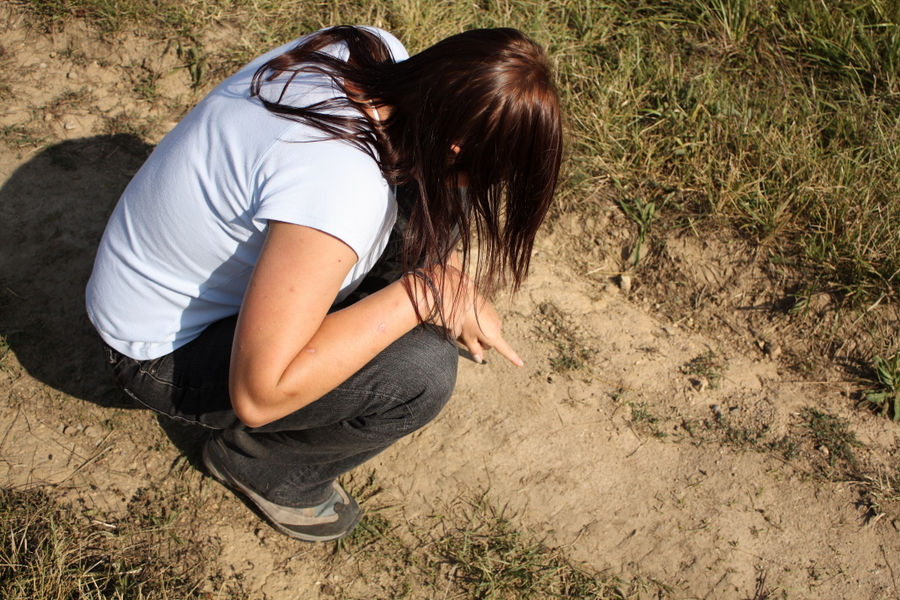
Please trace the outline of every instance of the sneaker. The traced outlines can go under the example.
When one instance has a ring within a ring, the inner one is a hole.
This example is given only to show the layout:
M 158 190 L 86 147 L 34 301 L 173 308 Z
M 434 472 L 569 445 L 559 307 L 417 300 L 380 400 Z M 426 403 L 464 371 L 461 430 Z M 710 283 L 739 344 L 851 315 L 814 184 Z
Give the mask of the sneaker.
M 210 474 L 225 485 L 242 493 L 253 502 L 277 530 L 291 537 L 308 542 L 323 542 L 337 540 L 351 533 L 360 520 L 361 511 L 357 502 L 335 481 L 331 497 L 321 504 L 308 508 L 295 508 L 278 505 L 264 498 L 236 479 L 228 472 L 222 457 L 221 441 L 215 436 L 211 436 L 203 447 L 203 462 Z

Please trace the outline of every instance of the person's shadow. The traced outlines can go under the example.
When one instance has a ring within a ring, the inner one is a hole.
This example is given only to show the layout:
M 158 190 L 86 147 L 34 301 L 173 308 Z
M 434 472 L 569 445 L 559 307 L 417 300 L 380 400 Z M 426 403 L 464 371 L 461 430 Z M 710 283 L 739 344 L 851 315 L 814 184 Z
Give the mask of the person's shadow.
M 130 406 L 128 399 L 114 387 L 105 365 L 99 339 L 86 315 L 84 293 L 98 245 L 108 218 L 126 185 L 153 148 L 136 137 L 127 135 L 104 135 L 59 143 L 46 148 L 18 168 L 0 189 L 0 304 L 0 355 L 4 352 L 4 341 L 31 377 L 68 395 L 104 406 Z M 141 307 L 133 307 L 137 315 Z
M 101 342 L 86 314 L 84 294 L 97 249 L 109 216 L 125 187 L 152 151 L 152 146 L 131 135 L 105 135 L 62 142 L 46 148 L 18 168 L 0 189 L 0 330 L 0 362 L 9 349 L 31 377 L 67 395 L 105 407 L 141 408 L 116 387 L 103 357 Z M 199 439 L 198 434 L 160 418 L 160 424 L 175 444 L 190 456 L 195 456 Z M 140 318 L 141 307 L 134 306 L 135 317 Z

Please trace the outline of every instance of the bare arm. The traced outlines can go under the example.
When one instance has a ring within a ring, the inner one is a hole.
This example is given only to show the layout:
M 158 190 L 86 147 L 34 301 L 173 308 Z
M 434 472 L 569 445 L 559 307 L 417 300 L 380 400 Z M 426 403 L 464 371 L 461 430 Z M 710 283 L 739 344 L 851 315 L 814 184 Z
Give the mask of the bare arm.
M 358 259 L 353 250 L 337 238 L 309 227 L 270 221 L 266 240 L 245 295 L 238 320 L 232 349 L 229 387 L 233 408 L 242 422 L 252 427 L 262 426 L 298 410 L 331 391 L 372 360 L 375 356 L 418 324 L 416 312 L 402 279 L 342 310 L 327 314 L 347 274 Z M 467 285 L 465 307 L 444 306 L 444 314 L 451 315 L 448 325 L 473 355 L 481 356 L 491 346 L 516 365 L 523 362 L 501 336 L 499 317 L 491 305 L 480 297 L 458 267 L 458 261 L 452 260 L 449 268 L 435 267 L 427 273 L 434 279 L 446 278 L 444 303 L 452 303 L 458 285 Z M 416 292 L 420 315 L 429 315 L 434 298 L 420 277 L 405 275 Z
M 238 321 L 232 351 L 229 387 L 233 406 L 239 418 L 250 427 L 260 426 L 292 413 L 332 390 L 417 324 L 415 310 L 402 283 L 397 282 L 341 311 L 327 314 L 344 279 L 357 258 L 352 249 L 340 240 L 315 229 L 271 221 L 264 247 L 245 296 Z

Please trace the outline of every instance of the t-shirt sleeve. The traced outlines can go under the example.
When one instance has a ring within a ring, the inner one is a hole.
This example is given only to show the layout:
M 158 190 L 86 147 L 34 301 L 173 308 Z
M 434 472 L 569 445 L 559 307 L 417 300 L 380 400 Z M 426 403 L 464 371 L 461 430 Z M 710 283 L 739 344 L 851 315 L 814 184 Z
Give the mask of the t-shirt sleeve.
M 384 179 L 376 162 L 368 155 L 346 142 L 334 140 L 307 142 L 295 142 L 279 140 L 268 153 L 258 171 L 257 197 L 253 202 L 258 207 L 253 216 L 253 223 L 262 232 L 271 219 L 311 227 L 340 239 L 354 250 L 358 257 L 365 255 L 376 241 L 386 222 L 394 218 L 388 183 Z

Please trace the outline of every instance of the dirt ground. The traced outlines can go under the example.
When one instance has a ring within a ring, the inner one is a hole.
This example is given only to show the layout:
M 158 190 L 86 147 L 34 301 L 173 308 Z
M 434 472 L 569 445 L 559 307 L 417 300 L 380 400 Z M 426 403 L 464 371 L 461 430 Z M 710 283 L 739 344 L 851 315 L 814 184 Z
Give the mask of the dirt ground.
M 427 532 L 456 505 L 484 492 L 526 529 L 599 572 L 662 582 L 674 598 L 756 598 L 887 599 L 900 597 L 900 515 L 877 482 L 894 474 L 900 426 L 857 408 L 853 369 L 869 334 L 833 333 L 835 320 L 827 297 L 795 315 L 783 309 L 793 283 L 789 273 L 774 272 L 743 242 L 718 237 L 715 230 L 675 232 L 655 241 L 645 267 L 632 273 L 622 268 L 636 231 L 607 194 L 597 192 L 589 211 L 558 217 L 538 240 L 532 275 L 518 296 L 499 300 L 509 338 L 526 362 L 519 370 L 492 355 L 485 366 L 461 360 L 457 393 L 439 419 L 350 475 L 350 483 L 375 479 L 381 491 L 367 506 L 389 507 L 388 517 L 414 531 Z M 41 486 L 103 519 L 123 518 L 152 504 L 152 491 L 172 478 L 194 508 L 193 519 L 218 558 L 206 571 L 239 579 L 249 597 L 276 599 L 342 594 L 354 597 L 391 597 L 391 572 L 365 573 L 348 561 L 322 573 L 316 547 L 293 543 L 268 527 L 242 502 L 179 458 L 197 445 L 161 430 L 152 414 L 131 408 L 111 385 L 83 307 L 83 291 L 102 230 L 120 192 L 156 142 L 194 99 L 190 74 L 164 42 L 126 36 L 103 42 L 76 24 L 50 32 L 30 31 L 11 5 L 2 5 L 0 40 L 0 223 L 0 330 L 6 345 L 0 347 L 0 480 L 8 487 Z M 828 438 L 815 435 L 813 410 L 845 420 L 862 445 L 853 449 L 856 466 Z M 410 597 L 432 597 L 433 591 L 410 591 Z M 898 321 L 886 313 L 886 328 Z

